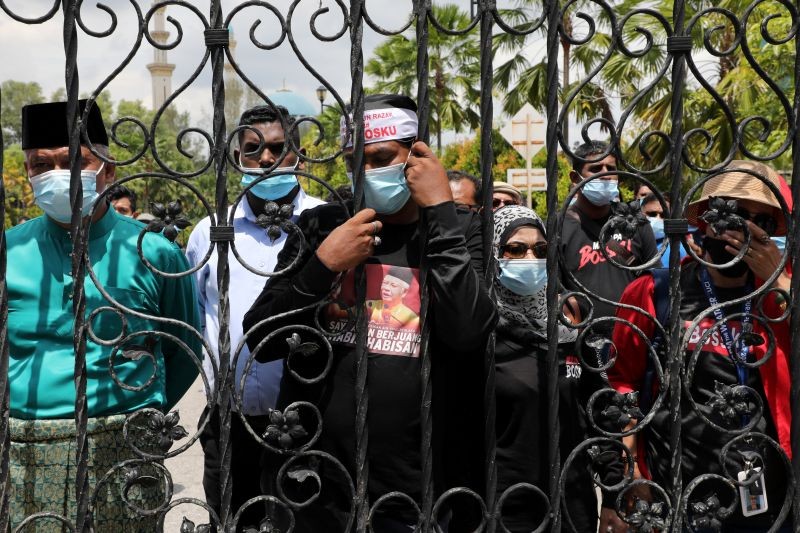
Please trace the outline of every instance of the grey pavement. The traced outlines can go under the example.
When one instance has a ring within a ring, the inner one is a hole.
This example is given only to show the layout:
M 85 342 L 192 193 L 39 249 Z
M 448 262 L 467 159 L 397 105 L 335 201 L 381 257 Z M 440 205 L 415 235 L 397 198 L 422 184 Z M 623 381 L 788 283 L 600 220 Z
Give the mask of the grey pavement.
M 173 479 L 174 487 L 173 502 L 183 498 L 194 498 L 205 501 L 202 483 L 203 467 L 203 455 L 199 440 L 197 440 L 186 450 L 174 457 L 167 460 L 166 465 Z M 188 439 L 197 434 L 197 425 L 206 402 L 202 379 L 198 378 L 176 407 L 180 415 L 180 424 L 190 433 Z M 168 513 L 164 523 L 164 533 L 179 533 L 184 516 L 198 525 L 208 523 L 208 514 L 204 509 L 196 505 L 182 504 L 173 509 Z M 176 445 L 185 443 L 187 441 L 178 441 Z

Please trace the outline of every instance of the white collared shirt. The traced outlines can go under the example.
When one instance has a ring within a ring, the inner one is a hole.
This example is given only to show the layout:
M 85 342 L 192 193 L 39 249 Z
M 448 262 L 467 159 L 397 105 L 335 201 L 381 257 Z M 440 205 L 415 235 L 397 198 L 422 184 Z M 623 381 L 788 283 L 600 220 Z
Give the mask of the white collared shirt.
M 245 197 L 236 208 L 233 221 L 236 249 L 240 257 L 252 267 L 262 272 L 272 272 L 277 264 L 278 255 L 284 245 L 287 235 L 284 231 L 273 243 L 267 235 L 266 230 L 255 223 L 256 217 Z M 229 300 L 230 315 L 229 328 L 232 360 L 243 334 L 242 323 L 245 314 L 262 291 L 268 278 L 254 273 L 244 267 L 229 250 L 228 261 L 230 271 Z M 264 415 L 276 404 L 283 367 L 283 360 L 261 364 L 254 361 L 249 371 L 242 400 L 243 415 Z M 217 285 L 218 254 L 215 248 L 208 261 L 196 273 L 200 311 L 204 321 L 204 336 L 210 345 L 214 359 L 218 362 L 217 346 L 219 341 L 219 293 Z M 204 259 L 210 247 L 210 220 L 207 216 L 197 224 L 191 234 L 187 245 L 186 254 L 193 268 Z M 293 200 L 294 209 L 293 222 L 297 221 L 299 214 L 303 211 L 324 203 L 319 199 L 306 195 L 302 188 Z M 239 357 L 235 374 L 235 388 L 239 391 L 241 378 L 250 353 L 246 343 Z M 210 358 L 206 356 L 202 364 L 210 386 L 214 391 L 215 378 Z

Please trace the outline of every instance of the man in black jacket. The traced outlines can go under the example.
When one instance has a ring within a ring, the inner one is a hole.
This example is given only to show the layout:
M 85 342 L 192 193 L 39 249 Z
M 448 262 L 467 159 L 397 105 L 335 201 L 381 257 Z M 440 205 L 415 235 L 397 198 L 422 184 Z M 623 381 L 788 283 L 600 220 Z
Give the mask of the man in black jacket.
M 445 169 L 425 143 L 415 141 L 417 129 L 416 103 L 403 95 L 373 95 L 365 98 L 364 196 L 366 208 L 349 218 L 344 205 L 328 204 L 303 213 L 297 223 L 302 237 L 293 231 L 279 257 L 277 271 L 288 268 L 287 274 L 272 278 L 243 320 L 248 344 L 257 361 L 287 358 L 276 418 L 264 438 L 274 449 L 308 446 L 331 455 L 342 462 L 352 480 L 356 482 L 358 432 L 356 414 L 359 341 L 368 355 L 368 494 L 370 505 L 387 492 L 402 491 L 419 502 L 423 486 L 421 449 L 423 380 L 421 373 L 422 330 L 429 332 L 433 391 L 433 476 L 437 490 L 471 481 L 451 474 L 470 475 L 471 469 L 447 467 L 476 441 L 481 442 L 482 417 L 480 379 L 483 349 L 497 316 L 483 284 L 480 225 L 473 213 L 455 209 Z M 322 491 L 318 501 L 296 513 L 298 531 L 346 531 L 345 523 L 352 512 L 352 495 L 342 471 L 325 456 L 305 462 L 301 471 L 277 482 L 301 501 L 310 482 L 290 484 L 312 471 L 321 477 Z M 372 309 L 357 328 L 355 317 L 367 312 L 365 303 L 382 300 L 383 279 L 389 274 L 408 281 L 402 304 L 424 321 L 377 320 L 379 310 Z M 374 532 L 412 531 L 419 517 L 396 499 L 379 508 L 372 520 Z M 274 485 L 282 457 L 274 452 L 265 456 L 266 481 Z M 431 302 L 426 315 L 421 307 L 423 277 L 427 280 Z M 312 402 L 322 414 L 319 422 L 310 407 L 289 404 L 300 401 Z M 352 171 L 352 146 L 344 146 L 347 171 Z M 319 438 L 310 438 L 320 422 L 322 426 Z M 332 353 L 326 350 L 323 334 L 331 341 Z M 300 325 L 316 328 L 316 334 L 295 326 Z M 461 405 L 460 412 L 451 412 L 452 405 Z M 468 439 L 465 433 L 468 427 L 474 430 Z M 481 469 L 480 459 L 471 466 Z M 478 385 L 467 392 L 467 384 Z

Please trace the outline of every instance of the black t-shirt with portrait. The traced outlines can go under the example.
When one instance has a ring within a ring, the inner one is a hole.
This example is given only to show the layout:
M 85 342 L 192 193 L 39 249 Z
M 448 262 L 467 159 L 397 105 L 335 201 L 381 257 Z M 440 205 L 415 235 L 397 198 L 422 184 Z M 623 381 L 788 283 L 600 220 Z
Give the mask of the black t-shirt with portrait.
M 721 448 L 736 436 L 716 429 L 701 418 L 684 395 L 681 408 L 682 424 L 682 474 L 684 487 L 698 476 L 711 473 L 725 475 L 720 465 Z M 711 420 L 726 427 L 724 421 L 716 415 L 708 405 L 715 392 L 716 383 L 732 386 L 738 383 L 737 371 L 727 352 L 718 329 L 706 339 L 696 364 L 689 392 L 702 413 Z M 785 470 L 776 451 L 767 451 L 760 446 L 754 446 L 754 450 L 761 455 L 766 463 L 765 477 L 769 508 L 766 513 L 744 518 L 739 502 L 735 507 L 735 513 L 724 522 L 726 526 L 764 527 L 765 532 L 774 522 L 782 504 L 786 489 Z M 669 443 L 671 422 L 669 402 L 664 402 L 652 421 L 646 433 L 647 458 L 653 481 L 666 488 L 671 480 Z M 684 328 L 690 327 L 692 321 L 710 306 L 699 278 L 699 263 L 691 262 L 683 266 L 681 274 L 682 295 L 680 313 Z M 777 435 L 764 392 L 759 371 L 751 368 L 746 374 L 746 385 L 757 392 L 763 406 L 763 414 L 752 429 L 777 441 Z M 691 501 L 704 500 L 714 491 L 724 505 L 730 502 L 730 491 L 717 482 L 706 482 L 693 494 Z M 689 337 L 685 357 L 687 372 L 691 355 L 704 334 L 716 322 L 712 317 L 703 319 Z M 746 287 L 730 288 L 716 288 L 715 292 L 720 303 L 740 298 L 750 292 Z M 729 475 L 735 476 L 744 467 L 740 453 L 732 452 L 727 459 Z M 740 320 L 729 320 L 728 325 L 734 340 L 742 328 Z M 743 305 L 737 309 L 725 308 L 726 316 L 743 311 Z M 755 362 L 752 353 L 748 361 Z M 752 312 L 756 313 L 755 302 Z
M 591 219 L 574 205 L 567 210 L 563 221 L 561 241 L 562 260 L 561 265 L 561 277 L 563 286 L 569 290 L 584 292 L 575 282 L 576 280 L 594 294 L 612 301 L 618 301 L 627 285 L 637 277 L 638 273 L 623 269 L 608 261 L 600 250 L 600 232 L 610 216 L 597 220 Z M 640 226 L 632 239 L 625 239 L 619 234 L 612 234 L 606 246 L 607 255 L 619 264 L 626 264 L 629 257 L 632 265 L 642 265 L 655 256 L 658 250 L 652 230 L 649 225 Z M 592 298 L 593 308 L 592 318 L 615 316 L 615 306 Z M 600 332 L 613 330 L 613 326 L 610 322 L 605 325 L 598 324 L 594 331 Z M 589 310 L 583 299 L 578 299 L 584 317 Z

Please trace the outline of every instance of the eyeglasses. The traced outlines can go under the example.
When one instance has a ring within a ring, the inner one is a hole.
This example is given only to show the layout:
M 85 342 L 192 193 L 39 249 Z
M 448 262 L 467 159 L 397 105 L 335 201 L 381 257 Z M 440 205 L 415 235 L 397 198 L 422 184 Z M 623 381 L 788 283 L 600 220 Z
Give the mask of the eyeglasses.
M 769 235 L 773 235 L 777 230 L 778 224 L 774 217 L 766 213 L 752 213 L 743 207 L 739 207 L 736 212 L 737 215 L 746 220 L 750 221 L 763 230 Z
M 520 203 L 515 200 L 509 200 L 498 198 L 493 198 L 492 205 L 492 207 L 496 209 L 497 208 L 508 205 L 520 205 L 518 204 Z
M 509 243 L 500 247 L 501 256 L 516 259 L 520 259 L 525 257 L 528 250 L 532 250 L 535 258 L 540 259 L 546 258 L 547 254 L 548 246 L 547 242 L 540 241 L 530 245 L 519 242 Z

